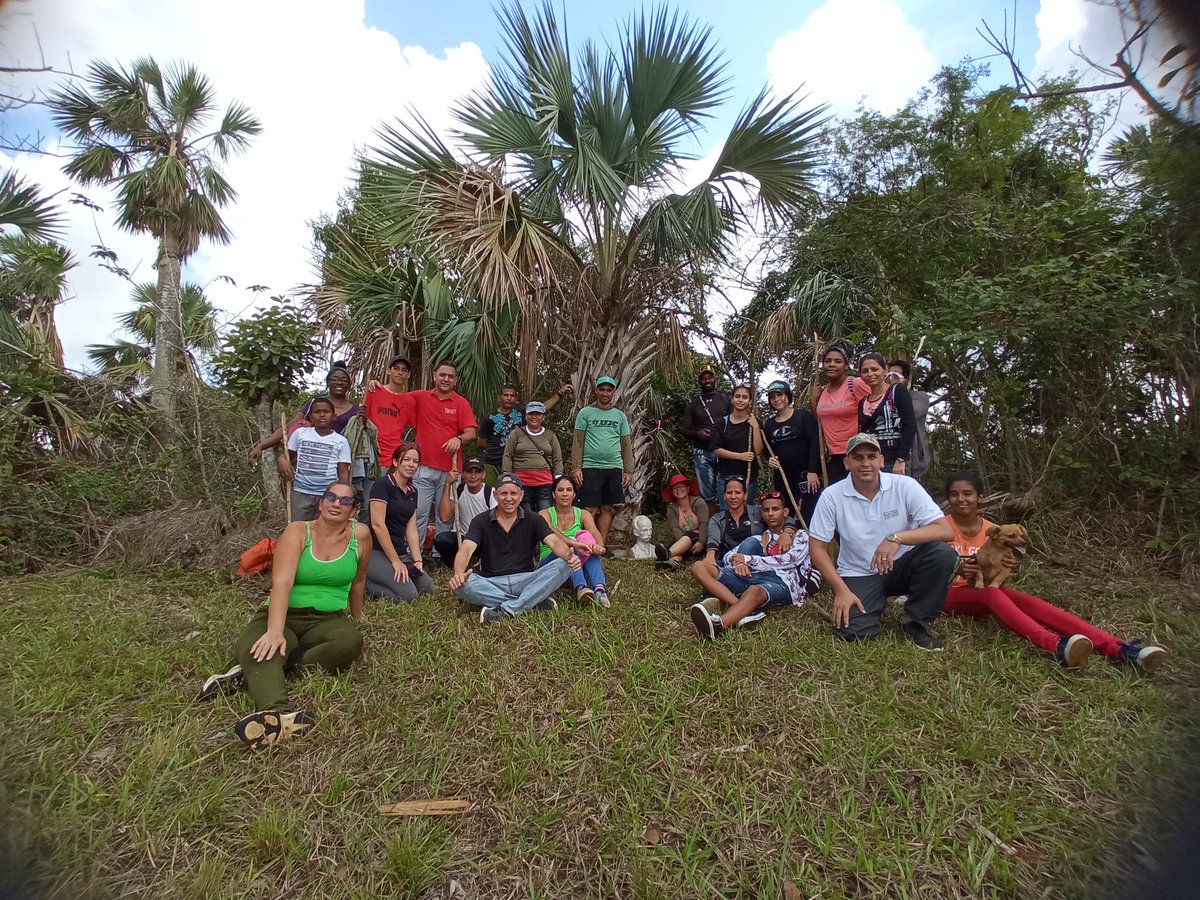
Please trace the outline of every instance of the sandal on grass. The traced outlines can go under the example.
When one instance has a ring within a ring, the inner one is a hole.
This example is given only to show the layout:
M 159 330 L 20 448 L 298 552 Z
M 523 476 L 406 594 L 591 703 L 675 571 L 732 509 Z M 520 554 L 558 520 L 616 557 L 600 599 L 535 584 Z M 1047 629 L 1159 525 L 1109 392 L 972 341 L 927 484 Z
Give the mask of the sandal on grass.
M 315 725 L 315 720 L 309 713 L 302 711 L 278 710 L 262 710 L 250 714 L 238 720 L 233 727 L 235 735 L 251 749 L 260 749 L 303 735 Z

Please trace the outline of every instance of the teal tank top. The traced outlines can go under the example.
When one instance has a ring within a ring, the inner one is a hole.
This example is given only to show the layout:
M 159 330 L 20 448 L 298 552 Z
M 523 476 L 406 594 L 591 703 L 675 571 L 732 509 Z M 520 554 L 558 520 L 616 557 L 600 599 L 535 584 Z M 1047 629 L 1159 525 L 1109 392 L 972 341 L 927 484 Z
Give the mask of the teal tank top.
M 317 559 L 312 552 L 311 524 L 306 522 L 306 536 L 305 545 L 297 564 L 295 579 L 288 600 L 289 608 L 309 608 L 324 612 L 342 611 L 348 608 L 348 594 L 358 570 L 357 541 L 357 524 L 353 523 L 348 546 L 337 559 L 326 561 Z
M 561 530 L 563 534 L 569 538 L 574 539 L 578 533 L 582 528 L 581 517 L 577 509 L 574 510 L 574 524 L 569 528 L 561 528 L 558 521 L 557 512 L 556 508 L 552 506 L 547 509 L 551 519 L 551 523 L 554 528 Z M 552 551 L 546 544 L 540 543 L 538 549 L 538 557 L 539 561 L 547 557 Z

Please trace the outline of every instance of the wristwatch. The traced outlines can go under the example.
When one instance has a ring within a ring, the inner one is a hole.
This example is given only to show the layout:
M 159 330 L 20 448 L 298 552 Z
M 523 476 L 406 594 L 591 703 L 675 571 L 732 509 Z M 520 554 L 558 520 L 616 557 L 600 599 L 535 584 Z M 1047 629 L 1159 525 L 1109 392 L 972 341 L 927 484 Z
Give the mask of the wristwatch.
M 901 543 L 898 539 L 897 535 L 894 531 L 885 536 L 884 540 L 894 542 L 899 546 Z

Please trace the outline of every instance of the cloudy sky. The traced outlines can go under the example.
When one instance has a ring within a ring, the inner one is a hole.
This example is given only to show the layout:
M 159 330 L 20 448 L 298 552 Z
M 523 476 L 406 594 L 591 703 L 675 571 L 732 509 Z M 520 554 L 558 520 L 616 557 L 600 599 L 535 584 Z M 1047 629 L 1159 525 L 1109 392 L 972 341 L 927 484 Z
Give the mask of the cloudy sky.
M 461 0 L 445 3 L 345 0 L 207 0 L 198 3 L 154 0 L 11 0 L 0 5 L 0 49 L 9 64 L 83 71 L 94 58 L 123 64 L 148 53 L 160 61 L 190 60 L 213 80 L 223 103 L 236 99 L 248 105 L 263 122 L 263 134 L 226 171 L 241 197 L 224 215 L 235 237 L 229 246 L 206 245 L 186 264 L 184 276 L 205 286 L 229 320 L 246 311 L 258 297 L 245 288 L 258 283 L 282 292 L 314 279 L 308 222 L 334 209 L 349 181 L 355 150 L 369 144 L 376 124 L 415 108 L 437 128 L 446 128 L 453 100 L 484 85 L 499 51 L 499 32 L 490 1 Z M 974 30 L 985 17 L 997 30 L 1013 5 L 985 0 L 744 0 L 734 3 L 694 0 L 675 5 L 712 28 L 727 57 L 736 98 L 694 151 L 699 157 L 712 152 L 740 105 L 767 83 L 783 93 L 803 86 L 813 101 L 831 103 L 836 114 L 849 114 L 860 101 L 887 113 L 899 108 L 942 65 L 985 56 L 989 50 Z M 154 241 L 117 231 L 110 214 L 71 204 L 67 243 L 80 261 L 57 317 L 69 367 L 85 367 L 85 345 L 110 338 L 115 316 L 129 306 L 129 286 L 88 257 L 95 244 L 105 243 L 140 280 L 153 280 Z M 1062 72 L 1078 62 L 1070 52 L 1081 45 L 1099 58 L 1111 58 L 1115 28 L 1106 10 L 1083 0 L 1018 0 L 1014 13 L 1019 52 L 1028 70 Z M 612 37 L 641 0 L 613 0 L 609 4 L 564 0 L 571 40 Z M 61 173 L 61 156 L 0 153 L 0 168 L 12 167 L 66 199 L 75 188 Z M 4 134 L 42 134 L 45 150 L 60 150 L 53 128 L 40 109 L 7 113 Z M 25 76 L 0 91 L 53 86 L 48 76 Z M 83 191 L 93 202 L 108 203 L 102 190 Z

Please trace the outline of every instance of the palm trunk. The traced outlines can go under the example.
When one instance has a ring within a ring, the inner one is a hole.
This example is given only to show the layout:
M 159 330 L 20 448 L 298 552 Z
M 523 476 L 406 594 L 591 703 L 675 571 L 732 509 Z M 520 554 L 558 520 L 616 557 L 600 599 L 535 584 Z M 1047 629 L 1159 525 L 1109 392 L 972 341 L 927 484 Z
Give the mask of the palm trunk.
M 262 475 L 265 497 L 265 509 L 272 513 L 282 508 L 282 487 L 274 459 L 270 457 L 270 451 L 266 451 L 259 465 Z M 273 417 L 273 399 L 267 395 L 261 395 L 255 409 L 255 414 L 258 437 L 260 441 L 271 435 L 275 429 Z
M 156 265 L 157 273 L 154 362 L 151 380 L 153 405 L 158 410 L 169 433 L 173 435 L 178 431 L 178 411 L 179 361 L 184 353 L 180 291 L 181 271 L 180 241 L 174 233 L 167 229 L 161 237 L 159 255 Z

